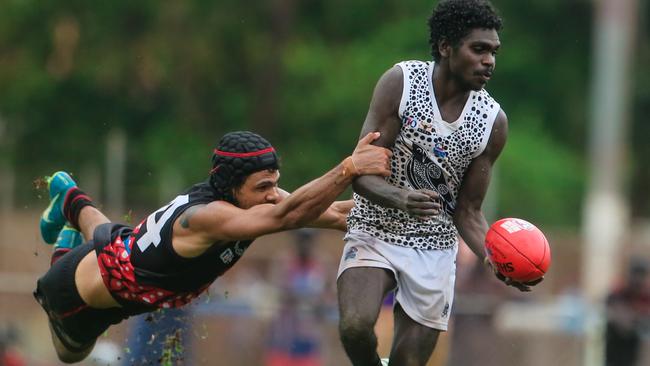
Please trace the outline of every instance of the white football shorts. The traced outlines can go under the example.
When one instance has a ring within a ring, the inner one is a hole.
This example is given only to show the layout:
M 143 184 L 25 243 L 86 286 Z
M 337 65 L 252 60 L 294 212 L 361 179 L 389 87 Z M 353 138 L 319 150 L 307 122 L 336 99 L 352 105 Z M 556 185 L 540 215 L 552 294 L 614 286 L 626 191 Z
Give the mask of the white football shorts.
M 426 326 L 443 331 L 447 330 L 454 292 L 456 265 L 457 246 L 443 250 L 424 250 L 404 247 L 387 243 L 367 233 L 359 231 L 350 231 L 344 237 L 345 245 L 338 271 L 338 278 L 347 268 L 364 267 L 385 268 L 393 273 L 397 283 L 396 300 L 402 307 L 408 316 L 417 322 Z

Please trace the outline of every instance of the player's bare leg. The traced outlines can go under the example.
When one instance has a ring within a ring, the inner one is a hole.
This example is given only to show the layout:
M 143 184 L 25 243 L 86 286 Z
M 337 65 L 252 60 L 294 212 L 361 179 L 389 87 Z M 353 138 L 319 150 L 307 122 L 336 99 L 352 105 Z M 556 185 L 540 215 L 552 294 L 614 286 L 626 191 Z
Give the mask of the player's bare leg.
M 346 269 L 341 275 L 337 282 L 340 315 L 339 328 L 341 341 L 348 356 L 354 366 L 376 366 L 381 365 L 377 350 L 377 338 L 374 331 L 374 327 L 377 321 L 383 300 L 387 293 L 397 285 L 391 272 L 382 268 L 356 267 Z
M 407 315 L 397 302 L 394 309 L 394 333 L 393 342 L 390 355 L 390 361 L 389 365 L 418 366 L 424 366 L 431 356 L 436 345 L 440 331 L 426 326 L 416 322 Z
M 82 300 L 91 307 L 101 309 L 109 308 L 119 306 L 106 288 L 103 281 L 97 262 L 97 256 L 95 251 L 91 251 L 82 259 L 77 268 L 75 274 L 75 283 Z M 79 210 L 78 219 L 78 226 L 84 237 L 88 240 L 92 239 L 95 230 L 99 225 L 111 222 L 100 210 L 93 206 L 85 206 Z
M 46 178 L 48 187 L 50 201 L 49 205 L 43 213 L 40 222 L 41 235 L 46 243 L 53 244 L 54 250 L 51 263 L 54 265 L 62 257 L 75 248 L 83 243 L 82 235 L 88 240 L 92 238 L 94 230 L 98 225 L 109 222 L 108 218 L 93 206 L 90 198 L 77 188 L 76 183 L 69 174 L 62 172 L 57 172 Z M 65 334 L 54 330 L 55 325 L 50 319 L 49 326 L 53 344 L 58 357 L 63 363 L 74 363 L 83 360 L 93 349 L 95 343 L 82 345 L 66 338 L 64 342 L 60 337 L 67 337 Z M 79 293 L 84 301 L 94 296 L 86 289 L 97 287 L 96 281 L 101 281 L 101 276 L 96 265 L 96 257 L 94 251 L 87 255 L 79 264 L 75 272 L 75 280 Z
M 86 206 L 80 210 L 78 222 L 79 227 L 82 234 L 86 240 L 92 239 L 95 228 L 100 225 L 105 223 L 109 223 L 110 221 L 101 211 L 96 208 L 92 206 Z

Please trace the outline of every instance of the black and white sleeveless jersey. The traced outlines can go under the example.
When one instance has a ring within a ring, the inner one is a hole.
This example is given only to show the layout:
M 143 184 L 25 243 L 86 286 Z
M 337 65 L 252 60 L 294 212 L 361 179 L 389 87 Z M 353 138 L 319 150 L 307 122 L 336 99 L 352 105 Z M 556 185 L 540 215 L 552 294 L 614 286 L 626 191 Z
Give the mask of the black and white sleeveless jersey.
M 192 187 L 185 193 L 178 196 L 168 204 L 150 215 L 135 228 L 130 238 L 133 242 L 128 244 L 131 248 L 130 259 L 136 273 L 136 279 L 141 283 L 153 282 L 156 286 L 176 291 L 195 289 L 210 283 L 234 265 L 244 253 L 252 241 L 239 241 L 213 246 L 200 256 L 192 258 L 185 258 L 178 255 L 172 247 L 172 232 L 173 224 L 178 217 L 191 206 L 210 203 L 217 200 L 215 193 L 207 183 L 201 183 Z
M 451 122 L 443 121 L 435 97 L 432 80 L 434 62 L 407 61 L 396 64 L 403 70 L 404 83 L 399 112 L 402 125 L 394 146 L 391 163 L 392 175 L 386 179 L 392 185 L 409 190 L 430 189 L 440 194 L 443 208 L 442 213 L 428 220 L 418 219 L 401 210 L 381 207 L 358 195 L 354 195 L 355 206 L 348 215 L 348 229 L 364 231 L 389 243 L 402 246 L 429 250 L 450 248 L 457 244 L 457 231 L 453 223 L 456 200 L 463 177 L 471 161 L 483 152 L 487 144 L 500 107 L 485 90 L 472 91 L 458 119 Z

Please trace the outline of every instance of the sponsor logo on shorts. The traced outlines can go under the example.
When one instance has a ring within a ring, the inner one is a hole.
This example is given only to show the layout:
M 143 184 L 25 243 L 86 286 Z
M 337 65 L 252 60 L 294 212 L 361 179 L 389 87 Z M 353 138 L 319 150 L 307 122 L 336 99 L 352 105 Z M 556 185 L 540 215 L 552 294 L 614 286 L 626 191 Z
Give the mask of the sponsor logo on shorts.
M 228 249 L 222 252 L 220 256 L 220 258 L 224 264 L 229 264 L 234 259 L 234 255 L 232 250 L 229 247 Z
M 240 246 L 240 241 L 239 241 L 235 244 L 234 249 L 235 253 L 239 256 L 241 257 L 244 253 L 247 248 L 248 247 L 242 246 L 244 247 Z
M 353 247 L 354 248 L 350 248 L 346 253 L 344 259 L 347 260 L 353 259 L 357 257 L 356 256 L 358 251 L 358 249 Z
M 442 312 L 441 317 L 445 318 L 446 317 L 448 316 L 450 306 L 448 302 L 445 305 L 445 306 Z

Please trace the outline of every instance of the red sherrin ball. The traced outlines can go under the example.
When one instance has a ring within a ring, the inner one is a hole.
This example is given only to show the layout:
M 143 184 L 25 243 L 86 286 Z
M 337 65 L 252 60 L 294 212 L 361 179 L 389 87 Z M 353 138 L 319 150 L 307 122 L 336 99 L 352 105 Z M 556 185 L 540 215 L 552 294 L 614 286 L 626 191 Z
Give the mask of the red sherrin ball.
M 528 282 L 542 277 L 548 269 L 551 261 L 551 254 L 549 245 L 543 233 L 534 225 L 524 220 L 515 218 L 504 218 L 491 225 L 487 233 L 485 243 L 486 254 L 493 265 L 501 274 L 518 282 Z

